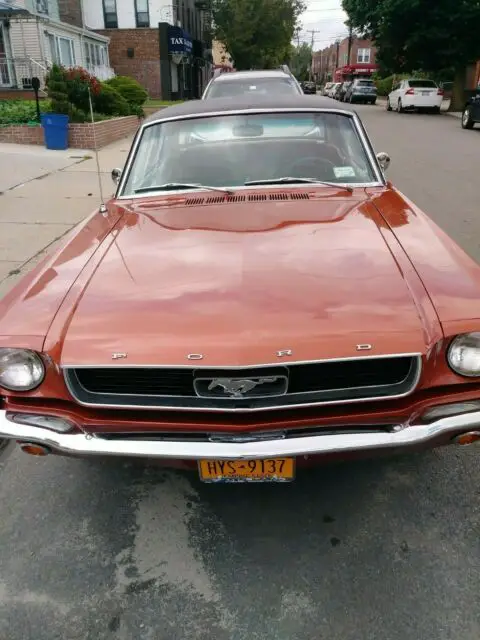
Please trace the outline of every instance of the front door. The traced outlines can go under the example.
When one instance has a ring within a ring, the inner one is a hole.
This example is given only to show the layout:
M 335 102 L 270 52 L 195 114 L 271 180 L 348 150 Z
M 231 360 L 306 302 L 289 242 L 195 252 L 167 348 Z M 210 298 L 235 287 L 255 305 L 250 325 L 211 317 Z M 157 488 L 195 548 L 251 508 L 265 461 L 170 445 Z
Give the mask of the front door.
M 8 33 L 4 25 L 3 21 L 0 21 L 0 86 L 7 87 L 12 86 L 12 62 L 10 58 L 10 49 L 8 39 Z

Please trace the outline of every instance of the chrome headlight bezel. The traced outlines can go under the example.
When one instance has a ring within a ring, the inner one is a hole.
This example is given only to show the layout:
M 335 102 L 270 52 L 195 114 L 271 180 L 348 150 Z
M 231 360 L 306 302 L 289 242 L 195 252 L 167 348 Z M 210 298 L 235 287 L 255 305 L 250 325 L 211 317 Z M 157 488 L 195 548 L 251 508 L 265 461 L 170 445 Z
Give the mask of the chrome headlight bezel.
M 470 332 L 472 333 L 461 334 L 455 337 L 450 344 L 447 351 L 447 362 L 451 369 L 458 375 L 464 377 L 473 378 L 480 377 L 480 332 Z M 476 359 L 479 365 L 475 367 L 461 364 L 466 358 L 470 358 L 471 361 Z
M 36 389 L 43 381 L 45 377 L 46 371 L 44 362 L 38 353 L 30 349 L 12 348 L 0 348 L 0 389 L 17 392 L 27 392 Z M 24 367 L 23 375 L 30 373 L 30 381 L 19 384 L 8 380 L 8 372 L 10 368 L 10 375 L 15 375 L 13 368 Z

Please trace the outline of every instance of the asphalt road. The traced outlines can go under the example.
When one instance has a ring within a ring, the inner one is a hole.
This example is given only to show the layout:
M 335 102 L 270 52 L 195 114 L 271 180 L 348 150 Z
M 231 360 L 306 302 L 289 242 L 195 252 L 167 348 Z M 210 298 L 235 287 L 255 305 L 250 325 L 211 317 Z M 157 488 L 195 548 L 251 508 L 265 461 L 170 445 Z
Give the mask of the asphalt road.
M 0 469 L 0 640 L 205 640 L 478 640 L 480 636 L 480 569 L 479 450 L 450 448 L 420 455 L 374 461 L 331 465 L 299 474 L 294 485 L 201 485 L 195 476 L 166 471 L 151 465 L 113 460 L 104 462 L 47 458 L 39 461 L 9 448 L 2 455 Z M 390 178 L 479 260 L 480 212 L 478 201 L 478 171 L 480 155 L 480 131 L 462 132 L 459 121 L 449 116 L 391 115 L 378 107 L 359 107 L 377 149 L 392 155 Z

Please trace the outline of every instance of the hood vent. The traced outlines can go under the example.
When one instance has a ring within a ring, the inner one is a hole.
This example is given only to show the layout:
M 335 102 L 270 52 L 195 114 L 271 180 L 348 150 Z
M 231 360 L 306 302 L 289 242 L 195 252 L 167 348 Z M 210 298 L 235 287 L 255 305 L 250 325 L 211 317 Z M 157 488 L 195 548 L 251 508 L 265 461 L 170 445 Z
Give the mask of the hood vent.
M 185 206 L 195 206 L 215 204 L 228 204 L 244 202 L 288 201 L 291 200 L 307 200 L 311 198 L 308 192 L 293 192 L 291 193 L 282 193 L 260 194 L 252 194 L 247 196 L 243 195 L 225 196 L 212 196 L 207 198 L 201 197 L 187 198 L 185 201 Z

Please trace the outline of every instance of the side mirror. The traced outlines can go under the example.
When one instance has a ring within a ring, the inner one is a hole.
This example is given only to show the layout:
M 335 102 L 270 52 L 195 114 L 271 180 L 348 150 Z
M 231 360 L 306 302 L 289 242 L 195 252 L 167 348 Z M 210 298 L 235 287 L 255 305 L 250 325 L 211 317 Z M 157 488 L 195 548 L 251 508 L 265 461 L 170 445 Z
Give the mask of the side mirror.
M 386 172 L 390 165 L 391 160 L 389 155 L 385 152 L 381 152 L 377 154 L 377 160 L 383 172 Z
M 122 174 L 122 170 L 118 168 L 116 168 L 112 170 L 111 175 L 113 182 L 117 185 L 119 184 Z

